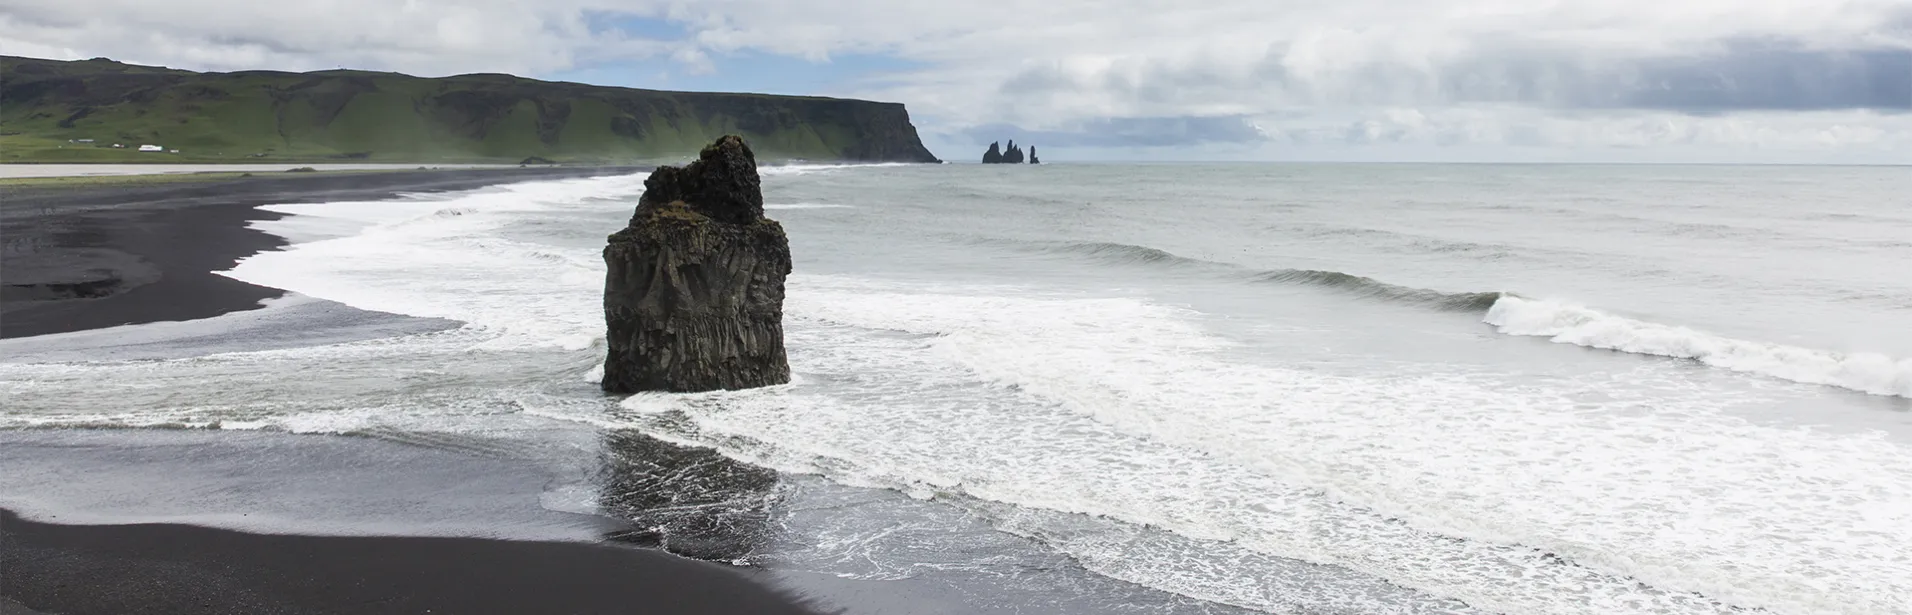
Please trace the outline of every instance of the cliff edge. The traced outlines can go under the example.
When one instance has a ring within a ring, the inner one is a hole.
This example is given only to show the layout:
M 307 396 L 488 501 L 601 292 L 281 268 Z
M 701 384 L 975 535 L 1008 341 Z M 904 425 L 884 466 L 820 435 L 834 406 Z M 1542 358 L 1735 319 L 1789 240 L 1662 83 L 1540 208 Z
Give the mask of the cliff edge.
M 527 163 L 534 159 L 556 162 L 627 164 L 695 155 L 702 146 L 728 133 L 745 137 L 764 158 L 872 162 L 939 162 L 921 142 L 903 104 L 848 99 L 732 93 L 675 92 L 542 81 L 495 73 L 423 78 L 395 73 L 343 70 L 297 73 L 270 71 L 207 73 L 125 64 L 106 59 L 66 61 L 0 56 L 0 114 L 7 126 L 0 133 L 0 162 L 286 162 L 295 161 Z

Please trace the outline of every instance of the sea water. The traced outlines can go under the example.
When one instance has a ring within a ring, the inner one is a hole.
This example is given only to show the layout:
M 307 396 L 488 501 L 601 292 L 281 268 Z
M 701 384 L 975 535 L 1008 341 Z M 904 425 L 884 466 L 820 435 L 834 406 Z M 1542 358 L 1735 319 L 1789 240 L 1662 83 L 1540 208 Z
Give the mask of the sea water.
M 1912 213 L 1912 175 L 1903 168 L 1463 165 L 1058 164 L 765 167 L 766 211 L 789 231 L 795 262 L 784 315 L 794 383 L 752 391 L 605 398 L 592 383 L 603 368 L 602 245 L 631 215 L 642 176 L 539 182 L 378 202 L 269 205 L 289 217 L 255 225 L 297 243 L 243 260 L 226 276 L 356 308 L 456 322 L 409 335 L 123 361 L 45 361 L 0 367 L 0 428 L 183 427 L 367 435 L 425 446 L 570 464 L 596 459 L 546 494 L 548 508 L 630 516 L 690 532 L 703 518 L 753 530 L 714 559 L 873 581 L 931 577 L 1000 588 L 968 596 L 977 612 L 1066 612 L 1188 612 L 1654 614 L 1749 613 L 1878 615 L 1912 613 Z M 732 465 L 674 476 L 701 486 L 690 518 L 630 502 L 657 483 L 619 479 L 633 441 L 705 452 Z

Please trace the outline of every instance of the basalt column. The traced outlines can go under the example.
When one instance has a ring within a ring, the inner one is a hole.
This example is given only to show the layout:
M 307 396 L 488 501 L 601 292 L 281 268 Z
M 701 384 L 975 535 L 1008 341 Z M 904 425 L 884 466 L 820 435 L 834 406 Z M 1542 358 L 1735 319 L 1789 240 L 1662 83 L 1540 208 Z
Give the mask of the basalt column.
M 645 181 L 645 191 L 627 228 L 611 235 L 604 254 L 608 267 L 604 296 L 608 349 L 602 386 L 608 392 L 731 390 L 785 384 L 790 378 L 781 322 L 785 280 L 793 265 L 786 236 L 780 224 L 764 217 L 760 181 L 753 153 L 740 137 L 726 136 L 702 150 L 698 160 L 684 167 L 660 167 Z

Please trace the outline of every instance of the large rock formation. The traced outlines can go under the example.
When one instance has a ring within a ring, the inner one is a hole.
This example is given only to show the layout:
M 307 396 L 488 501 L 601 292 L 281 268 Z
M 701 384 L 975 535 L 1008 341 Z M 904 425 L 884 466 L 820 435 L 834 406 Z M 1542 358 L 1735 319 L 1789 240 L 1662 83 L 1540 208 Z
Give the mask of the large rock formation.
M 1037 156 L 1035 147 L 1031 146 L 1029 149 L 1029 164 L 1040 164 L 1040 160 Z
M 1025 155 L 1021 147 L 1017 146 L 1011 139 L 1005 147 L 998 142 L 991 142 L 989 149 L 985 152 L 982 162 L 986 164 L 1022 164 L 1025 160 Z M 1033 157 L 1033 145 L 1030 149 L 1029 163 L 1036 163 Z
M 608 349 L 602 388 L 609 392 L 734 390 L 787 383 L 790 378 L 781 325 L 784 284 L 792 263 L 787 238 L 779 223 L 765 218 L 755 155 L 739 136 L 726 136 L 702 150 L 698 160 L 684 167 L 660 167 L 647 179 L 635 213 L 626 229 L 611 235 L 604 254 L 608 267 L 604 296 Z
M 989 148 L 984 154 L 982 162 L 986 164 L 995 164 L 1003 162 L 1003 155 L 997 142 L 992 142 Z

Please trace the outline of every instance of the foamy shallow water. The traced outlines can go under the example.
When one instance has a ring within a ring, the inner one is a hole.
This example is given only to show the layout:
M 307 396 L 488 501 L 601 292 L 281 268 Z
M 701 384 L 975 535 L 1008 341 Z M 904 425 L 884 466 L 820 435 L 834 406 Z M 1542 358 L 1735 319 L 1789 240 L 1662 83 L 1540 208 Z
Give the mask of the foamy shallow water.
M 641 177 L 543 182 L 386 202 L 271 206 L 294 216 L 258 225 L 299 243 L 241 261 L 228 276 L 366 310 L 458 321 L 457 329 L 309 347 L 235 351 L 170 361 L 6 365 L 0 389 L 16 401 L 0 419 L 6 426 L 187 426 L 373 435 L 417 444 L 550 459 L 578 447 L 578 431 L 635 432 L 838 485 L 898 491 L 1070 560 L 1091 574 L 1197 600 L 1268 612 L 1459 613 L 1904 613 L 1912 598 L 1912 455 L 1905 428 L 1912 344 L 1884 323 L 1912 322 L 1912 283 L 1882 268 L 1912 253 L 1880 229 L 1912 221 L 1875 200 L 1855 199 L 1828 174 L 1824 198 L 1843 197 L 1863 224 L 1790 224 L 1780 204 L 1692 202 L 1674 210 L 1628 208 L 1629 198 L 1665 199 L 1682 184 L 1757 180 L 1736 170 L 1569 169 L 1539 179 L 1478 167 L 1342 172 L 1193 167 L 1206 208 L 1196 220 L 1149 197 L 1149 167 L 1020 169 L 814 166 L 766 170 L 767 209 L 791 231 L 798 273 L 790 279 L 786 319 L 795 383 L 749 392 L 602 398 L 591 385 L 602 355 L 601 242 L 628 217 Z M 885 540 L 887 521 L 836 528 L 827 541 L 766 549 L 765 559 L 874 580 L 914 546 Z M 1016 561 L 1014 541 L 975 554 L 968 571 Z M 591 508 L 588 482 L 553 488 L 562 509 Z M 1650 257 L 1666 237 L 1685 237 L 1690 258 Z M 1376 205 L 1377 173 L 1393 195 L 1424 195 L 1392 206 Z M 1774 265 L 1788 249 L 1820 259 Z M 1814 311 L 1825 318 L 1775 330 Z M 1547 188 L 1508 197 L 1508 185 Z M 1443 178 L 1431 193 L 1418 174 Z

